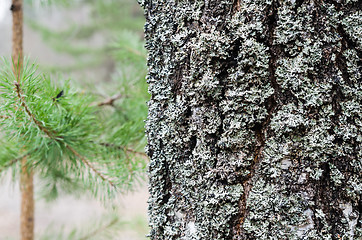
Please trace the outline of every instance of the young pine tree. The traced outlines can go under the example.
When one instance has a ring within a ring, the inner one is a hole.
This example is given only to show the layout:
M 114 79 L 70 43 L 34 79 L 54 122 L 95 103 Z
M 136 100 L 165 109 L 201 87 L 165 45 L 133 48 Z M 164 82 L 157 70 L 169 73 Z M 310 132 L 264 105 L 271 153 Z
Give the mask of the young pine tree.
M 117 89 L 124 89 L 117 92 L 111 97 L 104 99 L 83 93 L 79 93 L 70 87 L 70 82 L 56 85 L 46 76 L 40 74 L 36 66 L 27 60 L 23 68 L 22 33 L 22 1 L 13 1 L 12 9 L 13 15 L 13 65 L 5 60 L 2 65 L 0 80 L 1 84 L 0 91 L 0 117 L 2 137 L 0 141 L 0 175 L 4 175 L 7 170 L 12 170 L 16 177 L 21 178 L 22 202 L 21 230 L 22 240 L 30 240 L 34 238 L 34 224 L 33 173 L 46 182 L 40 188 L 47 198 L 55 198 L 58 194 L 59 188 L 68 192 L 88 188 L 97 196 L 108 197 L 116 191 L 125 191 L 131 187 L 134 180 L 140 177 L 139 173 L 143 171 L 145 163 L 143 153 L 126 147 L 130 145 L 134 148 L 139 149 L 143 146 L 143 121 L 146 111 L 144 101 L 148 98 L 143 81 L 144 77 L 145 54 L 140 41 L 134 41 L 135 33 L 128 31 L 124 31 L 120 34 L 121 29 L 114 27 L 114 22 L 122 22 L 109 19 L 102 26 L 102 30 L 106 25 L 110 36 L 119 35 L 117 44 L 93 51 L 88 48 L 84 53 L 103 52 L 101 59 L 107 58 L 112 48 L 112 61 L 123 62 L 125 58 L 132 59 L 132 67 L 123 63 L 121 72 L 133 72 L 138 74 L 129 74 L 133 81 L 124 81 Z M 100 1 L 95 8 L 99 16 L 109 15 L 109 9 L 118 9 L 111 3 L 104 4 Z M 88 37 L 96 32 L 100 29 L 96 26 L 88 28 Z M 76 47 L 69 53 L 79 52 Z M 111 13 L 112 18 L 120 15 Z
M 36 65 L 25 60 L 22 72 L 17 81 L 17 76 L 12 69 L 12 63 L 4 59 L 2 68 L 0 72 L 0 129 L 2 136 L 0 142 L 0 175 L 10 168 L 17 177 L 25 166 L 26 171 L 35 173 L 41 180 L 45 181 L 50 196 L 56 197 L 59 187 L 69 191 L 69 188 L 88 189 L 96 196 L 105 199 L 111 197 L 116 192 L 129 190 L 132 182 L 142 176 L 138 173 L 143 173 L 145 165 L 143 154 L 118 143 L 129 143 L 126 134 L 120 129 L 109 131 L 109 126 L 103 123 L 110 123 L 104 119 L 110 116 L 105 113 L 91 95 L 75 91 L 70 85 L 69 81 L 58 85 L 52 82 L 50 78 L 45 75 L 38 73 Z M 128 134 L 135 134 L 128 130 Z M 138 160 L 134 160 L 136 156 Z

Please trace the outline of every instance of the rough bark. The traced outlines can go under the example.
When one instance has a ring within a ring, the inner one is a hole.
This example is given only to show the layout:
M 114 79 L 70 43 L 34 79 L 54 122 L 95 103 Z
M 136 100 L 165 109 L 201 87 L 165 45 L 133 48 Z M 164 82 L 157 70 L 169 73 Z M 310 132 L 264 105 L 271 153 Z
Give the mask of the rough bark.
M 149 167 L 150 187 L 149 210 L 151 233 L 151 239 L 339 239 L 358 239 L 362 237 L 361 215 L 362 125 L 362 87 L 361 78 L 362 18 L 361 5 L 356 1 L 337 1 L 209 0 L 145 0 L 140 2 L 145 10 L 146 22 L 145 26 L 146 46 L 149 52 L 148 65 L 148 80 L 151 97 L 146 128 L 148 139 L 147 152 L 151 160 Z
M 21 205 L 20 228 L 20 234 L 22 240 L 34 240 L 34 208 L 33 185 L 33 173 L 27 164 L 27 160 L 25 156 L 21 161 L 20 183 L 21 197 Z M 23 0 L 13 0 L 10 10 L 12 11 L 13 22 L 12 31 L 12 50 L 13 70 L 19 83 L 22 72 L 23 62 Z

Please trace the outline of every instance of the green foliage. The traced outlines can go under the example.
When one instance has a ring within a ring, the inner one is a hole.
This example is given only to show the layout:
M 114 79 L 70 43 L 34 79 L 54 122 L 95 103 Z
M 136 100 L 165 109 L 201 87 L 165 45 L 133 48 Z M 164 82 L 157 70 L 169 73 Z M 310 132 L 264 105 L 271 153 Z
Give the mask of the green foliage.
M 84 91 L 91 94 L 100 103 L 111 96 L 120 95 L 114 102 L 103 107 L 100 115 L 104 123 L 102 131 L 110 133 L 102 139 L 117 145 L 129 144 L 132 140 L 132 147 L 138 150 L 143 149 L 146 141 L 144 135 L 144 121 L 147 115 L 147 106 L 145 102 L 149 99 L 145 78 L 146 72 L 146 53 L 144 46 L 142 28 L 145 21 L 141 10 L 136 1 L 130 0 L 122 0 L 118 1 L 110 0 L 103 1 L 95 0 L 72 1 L 71 8 L 67 8 L 67 11 L 78 10 L 83 7 L 89 10 L 89 18 L 86 24 L 81 25 L 70 22 L 65 30 L 60 31 L 48 28 L 41 23 L 31 20 L 26 21 L 31 27 L 39 32 L 45 41 L 56 51 L 69 54 L 76 61 L 68 66 L 41 66 L 42 69 L 49 70 L 54 72 L 79 73 L 76 77 L 77 81 Z M 100 79 L 99 72 L 93 80 L 92 76 L 84 76 L 84 72 L 91 72 L 106 66 L 107 75 Z M 105 43 L 95 46 L 89 43 L 89 39 L 102 37 Z
M 78 0 L 70 1 L 62 0 L 25 0 L 25 4 L 32 7 L 25 12 L 25 23 L 39 32 L 45 43 L 59 53 L 67 55 L 73 59 L 65 66 L 40 65 L 39 69 L 25 60 L 23 75 L 18 85 L 14 83 L 16 79 L 11 70 L 11 64 L 5 60 L 0 75 L 0 135 L 0 177 L 8 170 L 12 171 L 16 180 L 20 171 L 20 160 L 26 155 L 29 167 L 34 170 L 37 181 L 36 188 L 40 193 L 40 197 L 50 200 L 56 199 L 60 194 L 67 193 L 79 196 L 89 189 L 94 195 L 103 199 L 113 196 L 116 191 L 123 192 L 133 188 L 137 182 L 143 178 L 147 161 L 143 149 L 145 145 L 144 123 L 147 113 L 146 102 L 149 98 L 145 79 L 146 71 L 146 52 L 144 48 L 142 28 L 144 23 L 142 11 L 134 0 Z M 46 8 L 56 6 L 58 10 L 78 14 L 79 9 L 87 10 L 89 17 L 83 26 L 66 18 L 63 22 L 67 27 L 55 30 L 27 15 L 32 8 L 40 5 Z M 93 223 L 90 231 L 60 231 L 58 225 L 39 239 L 80 239 L 95 229 L 101 228 L 111 222 L 101 218 L 102 223 Z M 127 223 L 118 220 L 110 229 L 127 226 L 138 229 L 147 225 L 144 219 L 131 220 Z M 39 74 L 39 72 L 63 73 L 72 76 L 72 80 L 64 81 L 57 77 Z M 97 233 L 92 239 L 113 239 Z M 100 76 L 106 65 L 106 76 Z M 56 99 L 62 90 L 64 95 Z
M 136 1 L 132 0 L 79 0 L 67 5 L 63 5 L 68 12 L 77 11 L 81 9 L 86 9 L 89 14 L 85 24 L 64 20 L 67 26 L 61 30 L 55 30 L 47 26 L 43 23 L 32 19 L 27 19 L 27 24 L 40 33 L 42 37 L 48 45 L 52 47 L 55 51 L 68 54 L 78 59 L 82 59 L 83 66 L 93 67 L 101 64 L 108 60 L 114 49 L 108 42 L 116 40 L 117 44 L 122 42 L 122 38 L 123 32 L 132 32 L 138 35 L 133 34 L 131 41 L 127 41 L 128 46 L 124 45 L 128 50 L 138 52 L 139 47 L 135 48 L 132 43 L 138 43 L 137 39 L 140 39 L 143 35 L 142 31 L 144 23 L 144 19 L 143 14 Z M 52 0 L 52 2 L 61 2 L 64 0 Z M 68 66 L 75 70 L 80 67 Z M 71 44 L 63 44 L 67 42 Z M 129 53 L 124 56 L 129 56 Z
M 139 128 L 131 127 L 125 132 L 130 123 L 126 123 L 119 129 L 103 118 L 108 115 L 101 112 L 101 108 L 94 103 L 95 99 L 91 95 L 79 92 L 70 87 L 70 81 L 56 85 L 48 76 L 37 73 L 37 67 L 26 59 L 21 77 L 18 82 L 11 68 L 11 63 L 5 60 L 0 75 L 0 99 L 1 103 L 0 110 L 0 127 L 5 144 L 1 145 L 0 152 L 3 153 L 0 159 L 0 168 L 4 170 L 18 163 L 20 158 L 26 155 L 29 168 L 33 168 L 39 175 L 45 183 L 49 198 L 56 198 L 59 185 L 69 190 L 73 186 L 81 186 L 86 189 L 90 189 L 93 194 L 100 197 L 109 197 L 117 190 L 127 191 L 133 182 L 140 178 L 145 166 L 143 154 L 127 147 L 142 136 L 135 135 Z M 134 137 L 126 141 L 121 141 L 117 139 L 126 139 L 127 134 Z M 113 132 L 107 130 L 113 128 Z M 136 162 L 134 157 L 138 157 Z
M 100 79 L 77 79 L 77 83 L 83 91 L 77 91 L 71 87 L 75 85 L 75 81 L 55 84 L 46 76 L 38 75 L 34 64 L 25 66 L 21 89 L 24 93 L 24 99 L 35 118 L 29 117 L 26 111 L 18 112 L 7 109 L 7 114 L 16 116 L 16 120 L 8 118 L 0 120 L 8 138 L 0 151 L 0 171 L 16 165 L 21 156 L 28 156 L 29 165 L 33 166 L 41 176 L 41 195 L 50 200 L 55 199 L 59 192 L 79 192 L 90 187 L 95 195 L 99 195 L 98 189 L 103 186 L 111 193 L 113 183 L 125 191 L 131 188 L 131 184 L 139 179 L 146 165 L 143 150 L 145 144 L 144 129 L 144 122 L 147 112 L 146 102 L 149 97 L 145 80 L 146 68 L 146 53 L 144 49 L 141 30 L 144 23 L 143 15 L 135 1 L 128 0 L 116 1 L 93 1 L 83 0 L 75 1 L 50 0 L 46 1 L 25 1 L 31 5 L 40 3 L 45 7 L 55 5 L 64 7 L 69 11 L 83 7 L 90 8 L 90 14 L 87 24 L 80 26 L 71 21 L 65 30 L 56 31 L 28 18 L 27 23 L 41 34 L 46 43 L 58 52 L 70 54 L 75 60 L 75 64 L 60 68 L 59 66 L 41 66 L 42 70 L 63 71 L 68 72 L 90 70 L 108 63 L 115 65 L 104 85 Z M 13 78 L 9 63 L 6 63 L 7 69 L 1 73 L 7 77 L 3 84 L 8 93 L 1 96 L 9 96 L 10 91 L 14 89 Z M 94 46 L 87 44 L 89 39 L 100 35 L 109 42 L 111 38 L 113 43 Z M 64 95 L 56 101 L 52 99 L 62 91 Z M 97 105 L 104 103 L 115 95 L 120 96 L 105 104 Z M 15 94 L 11 100 L 21 105 Z M 1 109 L 12 106 L 9 100 Z M 38 127 L 39 123 L 44 124 L 44 129 Z

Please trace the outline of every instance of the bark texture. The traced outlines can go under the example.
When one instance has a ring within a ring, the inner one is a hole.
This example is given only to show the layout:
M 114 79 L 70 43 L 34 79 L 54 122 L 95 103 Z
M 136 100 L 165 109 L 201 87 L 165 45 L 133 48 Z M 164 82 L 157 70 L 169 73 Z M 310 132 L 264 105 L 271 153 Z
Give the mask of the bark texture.
M 25 156 L 21 161 L 20 185 L 21 195 L 21 207 L 20 226 L 20 230 L 21 240 L 34 240 L 34 213 L 33 180 L 33 173 L 27 164 L 27 160 Z M 12 0 L 12 4 L 10 8 L 12 12 L 13 23 L 12 30 L 12 52 L 13 70 L 19 83 L 22 72 L 23 64 L 23 0 Z
M 146 47 L 149 52 L 148 65 L 149 69 L 148 80 L 151 97 L 146 127 L 148 139 L 147 152 L 151 160 L 149 167 L 150 185 L 149 211 L 151 231 L 150 239 L 248 239 L 358 239 L 362 237 L 361 214 L 362 103 L 361 62 L 362 38 L 362 17 L 361 6 L 357 1 L 287 0 L 283 1 L 263 0 L 191 0 L 187 1 L 165 0 L 145 0 L 140 2 L 145 10 Z

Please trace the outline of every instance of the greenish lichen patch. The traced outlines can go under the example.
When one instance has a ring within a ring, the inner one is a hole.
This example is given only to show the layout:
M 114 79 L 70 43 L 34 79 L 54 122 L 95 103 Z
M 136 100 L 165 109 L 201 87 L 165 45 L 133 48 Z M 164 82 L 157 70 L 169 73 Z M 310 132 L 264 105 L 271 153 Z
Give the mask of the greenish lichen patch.
M 146 21 L 145 29 L 146 47 L 149 51 L 147 79 L 151 95 L 146 130 L 148 141 L 147 152 L 151 159 L 149 167 L 150 186 L 149 211 L 151 232 L 150 239 L 234 239 L 358 239 L 361 235 L 361 216 L 359 212 L 361 199 L 362 145 L 362 129 L 361 38 L 360 34 L 361 10 L 355 1 L 297 1 L 248 0 L 242 1 L 220 0 L 199 0 L 187 1 L 145 0 L 140 2 L 145 10 Z

